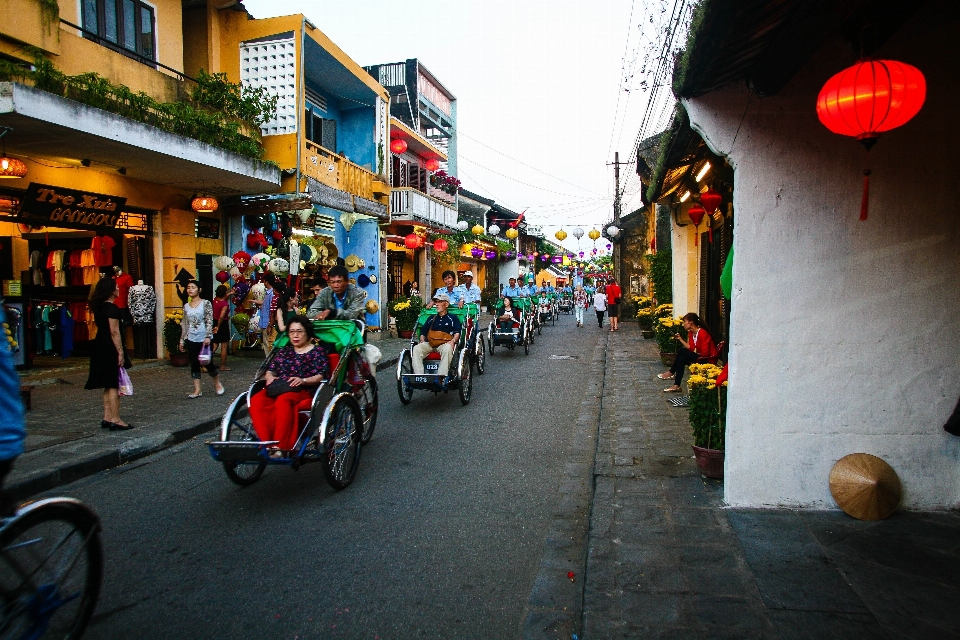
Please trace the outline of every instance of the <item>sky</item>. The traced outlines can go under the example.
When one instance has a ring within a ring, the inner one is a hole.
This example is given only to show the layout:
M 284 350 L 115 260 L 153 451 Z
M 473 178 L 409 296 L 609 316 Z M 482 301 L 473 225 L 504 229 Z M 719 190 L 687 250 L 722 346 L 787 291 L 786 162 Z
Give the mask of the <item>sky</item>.
M 619 150 L 621 163 L 630 160 L 647 98 L 637 87 L 643 76 L 637 73 L 645 28 L 650 29 L 651 17 L 646 15 L 668 0 L 412 0 L 246 0 L 243 5 L 256 18 L 302 13 L 361 66 L 418 58 L 458 100 L 458 176 L 465 188 L 518 212 L 526 210 L 529 223 L 542 225 L 549 239 L 562 227 L 571 236 L 562 244 L 574 251 L 578 245 L 571 232 L 578 226 L 587 231 L 613 219 L 614 156 Z M 639 183 L 633 165 L 621 166 L 621 181 L 626 185 L 624 214 L 639 206 Z M 592 249 L 592 242 L 584 236 L 580 249 Z

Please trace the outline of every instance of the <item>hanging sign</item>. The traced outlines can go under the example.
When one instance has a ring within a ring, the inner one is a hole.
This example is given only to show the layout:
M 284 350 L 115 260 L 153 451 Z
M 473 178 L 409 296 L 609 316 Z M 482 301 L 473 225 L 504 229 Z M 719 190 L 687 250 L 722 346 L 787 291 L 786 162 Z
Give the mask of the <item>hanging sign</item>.
M 219 218 L 204 217 L 198 216 L 195 223 L 196 235 L 197 238 L 220 239 L 220 228 L 221 222 Z
M 46 226 L 97 230 L 116 227 L 122 210 L 126 202 L 126 198 L 35 183 L 31 183 L 22 199 L 18 217 L 22 219 L 41 222 Z

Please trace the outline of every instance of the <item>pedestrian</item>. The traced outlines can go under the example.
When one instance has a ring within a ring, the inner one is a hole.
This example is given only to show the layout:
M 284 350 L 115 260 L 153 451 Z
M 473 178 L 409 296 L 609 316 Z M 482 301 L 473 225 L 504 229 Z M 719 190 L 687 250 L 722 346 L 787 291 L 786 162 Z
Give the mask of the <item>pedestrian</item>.
M 718 352 L 712 338 L 697 314 L 691 312 L 683 316 L 683 328 L 687 331 L 688 340 L 684 340 L 679 333 L 673 337 L 680 343 L 674 364 L 669 371 L 658 375 L 658 379 L 667 380 L 674 377 L 674 385 L 663 390 L 667 393 L 676 393 L 681 391 L 681 382 L 688 365 L 695 363 L 702 359 L 707 362 L 716 360 Z
M 411 286 L 407 297 L 420 297 L 421 293 L 419 289 L 418 281 L 414 281 Z
M 10 495 L 2 490 L 5 479 L 12 469 L 15 459 L 24 452 L 24 444 L 26 437 L 26 429 L 23 404 L 20 394 L 20 378 L 15 369 L 10 342 L 0 335 L 0 390 L 0 517 L 9 517 L 15 511 L 16 503 Z M 0 325 L 5 324 L 6 318 L 2 299 L 0 299 Z
M 289 320 L 298 313 L 299 298 L 295 289 L 291 287 L 280 296 L 275 314 L 277 326 L 280 332 L 286 332 Z
M 201 364 L 199 358 L 202 348 L 211 346 L 213 335 L 213 306 L 211 302 L 200 297 L 201 288 L 197 281 L 192 280 L 187 283 L 185 290 L 188 297 L 188 302 L 184 304 L 184 314 L 181 323 L 181 337 L 179 347 L 180 352 L 187 352 L 190 360 L 191 374 L 194 385 L 194 392 L 187 397 L 194 399 L 202 396 L 200 381 L 201 377 Z M 208 373 L 214 382 L 217 395 L 222 395 L 225 390 L 219 380 L 219 368 L 212 360 L 205 365 Z
M 619 319 L 619 308 L 621 301 L 622 291 L 614 278 L 611 278 L 605 288 L 605 292 L 608 305 L 607 310 L 607 314 L 610 320 L 611 331 L 617 331 Z
M 597 289 L 594 295 L 594 306 L 597 316 L 598 324 L 601 329 L 603 326 L 603 319 L 607 306 L 607 299 L 604 290 L 604 288 L 601 284 Z
M 588 298 L 582 286 L 578 285 L 574 293 L 573 300 L 576 322 L 578 327 L 583 327 L 584 312 L 588 304 Z
M 259 326 L 261 333 L 261 345 L 266 356 L 269 356 L 276 336 L 275 321 L 276 297 L 278 294 L 274 287 L 275 281 L 275 276 L 269 272 L 264 274 L 262 282 L 265 288 L 265 292 L 259 314 L 260 321 Z
M 89 390 L 102 389 L 104 412 L 100 427 L 112 430 L 126 430 L 135 428 L 120 418 L 119 409 L 119 390 L 120 368 L 130 366 L 122 346 L 120 329 L 122 314 L 114 302 L 119 293 L 118 286 L 112 278 L 101 278 L 95 286 L 89 300 L 89 307 L 93 313 L 97 331 L 91 353 L 88 379 L 84 388 Z
M 231 341 L 230 312 L 230 298 L 234 296 L 234 291 L 225 285 L 220 284 L 216 290 L 216 296 L 212 304 L 215 325 L 213 341 L 214 347 L 220 349 L 220 372 L 232 370 L 226 366 L 227 355 Z

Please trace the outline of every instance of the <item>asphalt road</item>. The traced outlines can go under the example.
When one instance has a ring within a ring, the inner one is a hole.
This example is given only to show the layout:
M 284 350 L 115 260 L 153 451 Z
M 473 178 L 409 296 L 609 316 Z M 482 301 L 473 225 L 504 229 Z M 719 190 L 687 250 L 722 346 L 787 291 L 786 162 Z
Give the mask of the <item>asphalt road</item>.
M 476 376 L 473 401 L 463 408 L 455 391 L 445 396 L 416 392 L 411 406 L 400 405 L 392 372 L 381 372 L 381 413 L 373 441 L 364 449 L 357 480 L 343 492 L 332 491 L 317 464 L 296 471 L 273 466 L 256 485 L 242 489 L 229 482 L 220 465 L 210 459 L 200 438 L 146 459 L 58 489 L 55 494 L 75 496 L 95 508 L 104 523 L 105 585 L 88 638 L 381 638 L 515 638 L 521 635 L 525 606 L 536 576 L 583 390 L 583 381 L 597 340 L 607 335 L 594 326 L 576 329 L 572 315 L 564 315 L 555 327 L 546 327 L 527 357 L 522 350 L 496 350 L 484 376 Z

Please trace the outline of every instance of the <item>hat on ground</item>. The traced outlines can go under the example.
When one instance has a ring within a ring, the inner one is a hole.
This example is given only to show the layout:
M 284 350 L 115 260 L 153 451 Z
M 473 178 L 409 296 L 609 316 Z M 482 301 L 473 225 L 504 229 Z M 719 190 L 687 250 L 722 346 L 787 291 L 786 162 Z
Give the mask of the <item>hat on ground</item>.
M 435 295 L 433 298 L 434 301 L 444 301 L 449 303 L 450 302 L 450 298 L 447 294 L 443 293 L 442 293 Z
M 474 276 L 472 272 L 468 270 L 463 273 L 463 277 L 468 277 L 473 278 Z
M 833 467 L 829 475 L 829 487 L 838 506 L 849 515 L 861 520 L 881 520 L 897 510 L 902 494 L 902 486 L 896 472 L 882 459 L 866 453 L 854 453 L 841 458 Z

